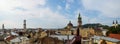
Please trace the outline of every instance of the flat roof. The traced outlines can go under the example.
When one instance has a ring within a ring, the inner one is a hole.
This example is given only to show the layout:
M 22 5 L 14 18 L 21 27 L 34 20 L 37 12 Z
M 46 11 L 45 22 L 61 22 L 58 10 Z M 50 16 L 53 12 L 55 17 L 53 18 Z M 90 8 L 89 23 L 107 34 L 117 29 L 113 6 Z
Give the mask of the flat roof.
M 92 38 L 99 40 L 101 40 L 101 39 L 113 42 L 120 42 L 120 40 L 118 39 L 108 37 L 100 36 L 93 36 Z

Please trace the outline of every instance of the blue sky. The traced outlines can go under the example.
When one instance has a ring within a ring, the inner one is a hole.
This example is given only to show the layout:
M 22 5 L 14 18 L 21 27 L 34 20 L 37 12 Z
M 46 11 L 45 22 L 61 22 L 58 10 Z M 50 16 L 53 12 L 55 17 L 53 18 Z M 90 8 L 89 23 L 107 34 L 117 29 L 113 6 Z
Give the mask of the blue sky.
M 22 23 L 23 25 L 23 20 L 26 19 L 27 21 L 27 27 L 30 28 L 60 28 L 65 27 L 70 20 L 73 24 L 75 27 L 77 24 L 77 17 L 80 12 L 82 18 L 83 24 L 90 23 L 99 23 L 111 26 L 112 25 L 112 21 L 114 20 L 118 20 L 120 24 L 120 6 L 119 4 L 120 0 L 0 0 L 0 25 L 5 24 L 5 28 L 23 28 L 22 25 L 23 27 Z

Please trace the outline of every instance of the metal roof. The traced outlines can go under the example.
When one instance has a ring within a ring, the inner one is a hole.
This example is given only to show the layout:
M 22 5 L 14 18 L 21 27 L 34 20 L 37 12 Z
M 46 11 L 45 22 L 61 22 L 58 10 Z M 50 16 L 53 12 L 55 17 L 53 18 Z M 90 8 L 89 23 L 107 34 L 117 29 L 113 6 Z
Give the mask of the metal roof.
M 62 39 L 67 40 L 67 35 L 51 35 L 51 37 L 57 37 L 59 38 L 57 39 L 64 40 Z M 74 36 L 75 35 L 69 35 L 69 39 L 71 40 Z
M 104 40 L 114 42 L 120 42 L 120 40 L 113 38 L 101 36 L 93 36 L 92 38 L 99 40 L 103 39 Z

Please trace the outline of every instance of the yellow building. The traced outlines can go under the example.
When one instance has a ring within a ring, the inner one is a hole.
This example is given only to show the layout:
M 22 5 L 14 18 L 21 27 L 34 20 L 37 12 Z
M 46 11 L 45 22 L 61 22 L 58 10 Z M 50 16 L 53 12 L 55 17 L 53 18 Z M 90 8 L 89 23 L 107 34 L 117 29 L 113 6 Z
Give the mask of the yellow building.
M 60 33 L 62 35 L 73 35 L 70 33 L 73 33 L 69 30 L 60 30 L 56 32 Z
M 76 33 L 76 31 L 78 27 L 80 30 L 80 35 L 83 37 L 88 37 L 95 34 L 95 32 L 93 28 L 82 28 L 82 18 L 80 17 L 80 13 L 78 16 L 78 24 L 77 28 L 76 28 L 73 28 L 73 25 L 70 20 L 69 22 L 66 27 L 66 28 L 62 30 L 58 30 L 59 33 L 63 35 L 73 35 L 71 34 L 75 35 Z
M 80 35 L 83 37 L 88 37 L 95 34 L 94 29 L 92 28 L 86 28 L 78 30 L 80 31 Z M 74 30 L 74 34 L 76 34 L 76 30 Z
M 44 30 L 43 33 L 42 31 L 39 38 L 43 38 L 43 37 L 47 36 L 47 34 Z

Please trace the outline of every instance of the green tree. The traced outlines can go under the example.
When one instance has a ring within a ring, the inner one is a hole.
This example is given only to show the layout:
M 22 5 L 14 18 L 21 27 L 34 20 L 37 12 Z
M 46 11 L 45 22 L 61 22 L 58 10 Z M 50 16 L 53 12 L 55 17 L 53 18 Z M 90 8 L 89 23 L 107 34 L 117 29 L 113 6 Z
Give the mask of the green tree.
M 111 33 L 115 33 L 116 34 L 120 33 L 120 25 L 116 26 L 118 27 L 112 26 L 110 27 L 109 30 Z

